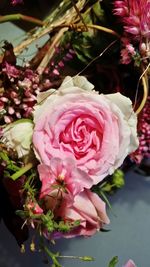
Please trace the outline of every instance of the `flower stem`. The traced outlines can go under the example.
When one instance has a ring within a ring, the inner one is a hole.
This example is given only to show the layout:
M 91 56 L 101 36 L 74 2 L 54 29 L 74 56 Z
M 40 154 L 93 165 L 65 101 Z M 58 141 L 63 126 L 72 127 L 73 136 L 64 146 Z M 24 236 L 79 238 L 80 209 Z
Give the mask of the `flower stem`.
M 52 25 L 52 30 L 56 29 L 57 28 L 71 28 L 72 30 L 76 30 L 78 31 L 79 30 L 83 32 L 88 30 L 86 29 L 94 29 L 108 33 L 118 37 L 119 39 L 120 37 L 120 35 L 116 32 L 109 28 L 98 25 L 92 24 L 86 24 L 86 28 L 84 24 L 68 23 L 64 23 L 66 24 L 55 25 L 57 26 Z
M 12 14 L 8 15 L 0 16 L 0 23 L 8 21 L 21 20 L 27 21 L 37 25 L 39 26 L 43 26 L 44 24 L 44 22 L 36 18 L 29 16 L 24 15 L 19 13 L 15 14 Z
M 111 29 L 98 25 L 92 24 L 87 24 L 87 26 L 86 24 L 87 28 L 95 29 L 108 33 L 113 35 L 119 38 L 120 38 L 120 35 L 116 32 Z
M 62 267 L 59 263 L 57 259 L 58 255 L 59 254 L 55 254 L 50 251 L 47 247 L 48 246 L 43 246 L 42 248 L 46 253 L 52 260 L 56 267 Z
M 10 178 L 15 181 L 16 180 L 28 171 L 33 167 L 33 164 L 31 163 L 29 163 L 24 166 L 25 167 L 20 168 L 20 170 L 16 172 L 12 175 L 11 176 Z
M 73 259 L 78 259 L 84 261 L 94 261 L 94 258 L 89 256 L 67 256 L 59 255 L 56 257 L 60 258 Z
M 52 43 L 51 43 L 48 50 L 40 64 L 37 69 L 38 74 L 41 75 L 42 75 L 43 72 L 48 64 L 50 60 L 54 54 L 55 50 L 54 47 L 59 43 L 61 38 L 64 33 L 64 31 L 66 30 L 62 29 L 58 32 L 57 36 L 56 34 Z
M 47 247 L 48 246 L 43 246 L 43 249 L 46 253 L 52 260 L 54 264 L 58 267 L 62 267 L 61 266 L 58 261 L 57 258 L 61 258 L 72 259 L 78 259 L 84 261 L 94 261 L 94 258 L 89 256 L 67 256 L 59 255 L 59 253 L 57 253 L 55 254 L 50 251 Z

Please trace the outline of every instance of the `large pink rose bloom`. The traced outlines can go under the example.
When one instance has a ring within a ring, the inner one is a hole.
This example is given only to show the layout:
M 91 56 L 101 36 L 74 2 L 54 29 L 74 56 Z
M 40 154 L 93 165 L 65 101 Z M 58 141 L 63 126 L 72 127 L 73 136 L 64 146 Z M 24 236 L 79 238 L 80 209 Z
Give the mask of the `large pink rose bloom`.
M 136 129 L 137 120 L 132 108 L 132 104 L 130 100 L 119 93 L 107 95 L 99 94 L 93 90 L 93 85 L 84 77 L 77 76 L 73 78 L 67 76 L 66 78 L 58 90 L 51 89 L 47 92 L 39 94 L 38 99 L 39 104 L 35 107 L 34 116 L 34 120 L 35 126 L 33 134 L 33 144 L 37 157 L 40 161 L 42 163 L 49 165 L 50 160 L 54 157 L 63 159 L 67 158 L 71 158 L 75 160 L 78 167 L 79 168 L 91 176 L 93 180 L 93 184 L 96 184 L 109 174 L 113 173 L 115 169 L 121 165 L 126 156 L 132 152 L 137 148 L 138 144 Z

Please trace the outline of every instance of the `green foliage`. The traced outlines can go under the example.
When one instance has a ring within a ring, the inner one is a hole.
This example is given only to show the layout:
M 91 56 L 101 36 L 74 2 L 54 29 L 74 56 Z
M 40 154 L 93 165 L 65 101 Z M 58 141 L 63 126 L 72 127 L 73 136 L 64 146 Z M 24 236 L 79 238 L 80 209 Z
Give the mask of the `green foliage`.
M 53 233 L 55 231 L 63 233 L 67 233 L 73 229 L 74 228 L 80 225 L 80 221 L 78 220 L 77 220 L 74 222 L 65 221 L 61 220 L 57 221 L 55 220 L 53 212 L 50 209 L 45 215 L 44 213 L 40 214 L 36 214 L 32 209 L 28 209 L 27 203 L 26 205 L 25 203 L 24 208 L 26 210 L 20 210 L 16 211 L 16 214 L 23 218 L 24 220 L 29 221 L 33 221 L 35 225 L 38 225 L 38 227 L 40 230 L 41 233 L 43 230 L 47 230 L 49 234 Z
M 103 182 L 98 185 L 96 185 L 92 187 L 92 191 L 99 195 L 104 201 L 107 205 L 112 211 L 113 213 L 112 207 L 109 200 L 107 196 L 107 194 L 111 194 L 115 192 L 118 189 L 122 188 L 124 185 L 125 184 L 124 179 L 124 173 L 119 169 L 117 170 L 116 170 L 112 176 L 108 177 Z
M 119 168 L 118 170 L 116 170 L 112 176 L 112 184 L 117 188 L 121 188 L 125 185 L 124 176 L 123 170 L 122 172 Z
M 102 186 L 100 186 L 102 191 L 108 193 L 112 193 L 117 189 L 118 189 L 122 188 L 125 184 L 124 178 L 124 174 L 122 170 L 118 169 L 117 169 L 110 178 L 105 181 L 105 182 L 100 185 Z
M 114 257 L 113 257 L 109 263 L 108 267 L 115 267 L 118 262 L 118 257 L 116 256 Z
M 94 14 L 99 20 L 104 21 L 105 19 L 105 15 L 104 11 L 101 6 L 101 4 L 98 0 L 93 6 L 92 10 Z
M 4 172 L 4 177 L 11 177 L 11 174 L 20 170 L 20 166 L 19 168 L 14 161 L 9 158 L 7 150 L 4 149 L 0 151 L 0 164 L 1 164 L 5 167 Z

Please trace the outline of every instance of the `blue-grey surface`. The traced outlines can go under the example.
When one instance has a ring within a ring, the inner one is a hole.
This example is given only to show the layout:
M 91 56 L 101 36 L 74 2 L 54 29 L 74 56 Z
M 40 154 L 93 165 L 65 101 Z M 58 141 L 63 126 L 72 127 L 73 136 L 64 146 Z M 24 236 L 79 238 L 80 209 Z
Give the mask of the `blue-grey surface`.
M 111 222 L 109 227 L 111 231 L 107 233 L 98 233 L 91 238 L 79 238 L 71 240 L 59 240 L 54 248 L 65 255 L 90 255 L 94 257 L 95 261 L 91 263 L 68 260 L 64 262 L 64 267 L 89 267 L 106 267 L 109 261 L 113 256 L 118 255 L 121 263 L 117 266 L 122 266 L 126 262 L 128 258 L 132 258 L 136 262 L 138 267 L 150 267 L 150 187 L 150 177 L 143 177 L 132 172 L 129 172 L 126 176 L 126 184 L 124 188 L 116 193 L 111 199 L 111 201 L 113 208 L 113 214 L 110 210 L 108 212 Z M 31 253 L 29 249 L 29 243 L 26 244 L 26 254 L 20 254 L 20 251 L 14 239 L 5 228 L 3 224 L 0 224 L 0 267 L 43 267 L 46 265 L 42 263 L 42 255 L 38 253 Z M 4 23 L 0 25 L 0 40 L 5 39 L 11 41 L 15 44 L 19 42 L 18 36 L 24 36 L 24 31 L 9 23 Z M 26 52 L 30 54 L 29 51 Z M 35 49 L 35 45 L 33 49 Z
M 132 258 L 136 262 L 138 267 L 150 267 L 150 187 L 150 177 L 144 177 L 130 171 L 126 176 L 126 184 L 124 188 L 118 191 L 115 195 L 111 197 L 111 201 L 113 208 L 113 214 L 110 210 L 108 212 L 111 222 L 109 227 L 112 231 L 105 233 L 100 232 L 91 238 L 80 238 L 69 240 L 59 240 L 55 246 L 56 251 L 58 250 L 65 255 L 90 255 L 94 257 L 95 261 L 91 263 L 75 261 L 73 260 L 65 260 L 63 264 L 66 267 L 75 267 L 79 266 L 84 267 L 107 267 L 108 262 L 113 256 L 118 255 L 120 264 L 117 266 L 122 266 L 128 258 Z M 42 261 L 42 254 L 38 253 L 31 253 L 29 250 L 29 243 L 26 244 L 26 253 L 21 255 L 19 249 L 14 239 L 2 225 L 0 227 L 0 267 L 44 267 L 45 265 Z

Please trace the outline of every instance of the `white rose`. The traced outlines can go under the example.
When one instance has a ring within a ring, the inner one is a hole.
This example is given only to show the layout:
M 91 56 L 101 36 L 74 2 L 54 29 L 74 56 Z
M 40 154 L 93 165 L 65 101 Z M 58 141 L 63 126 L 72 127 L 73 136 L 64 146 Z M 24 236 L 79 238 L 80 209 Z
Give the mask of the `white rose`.
M 9 124 L 5 127 L 3 129 L 3 133 L 2 142 L 6 143 L 8 147 L 10 147 L 16 151 L 18 155 L 18 158 L 21 158 L 29 154 L 31 144 L 32 140 L 33 128 L 33 122 L 27 119 L 21 119 L 17 121 Z

